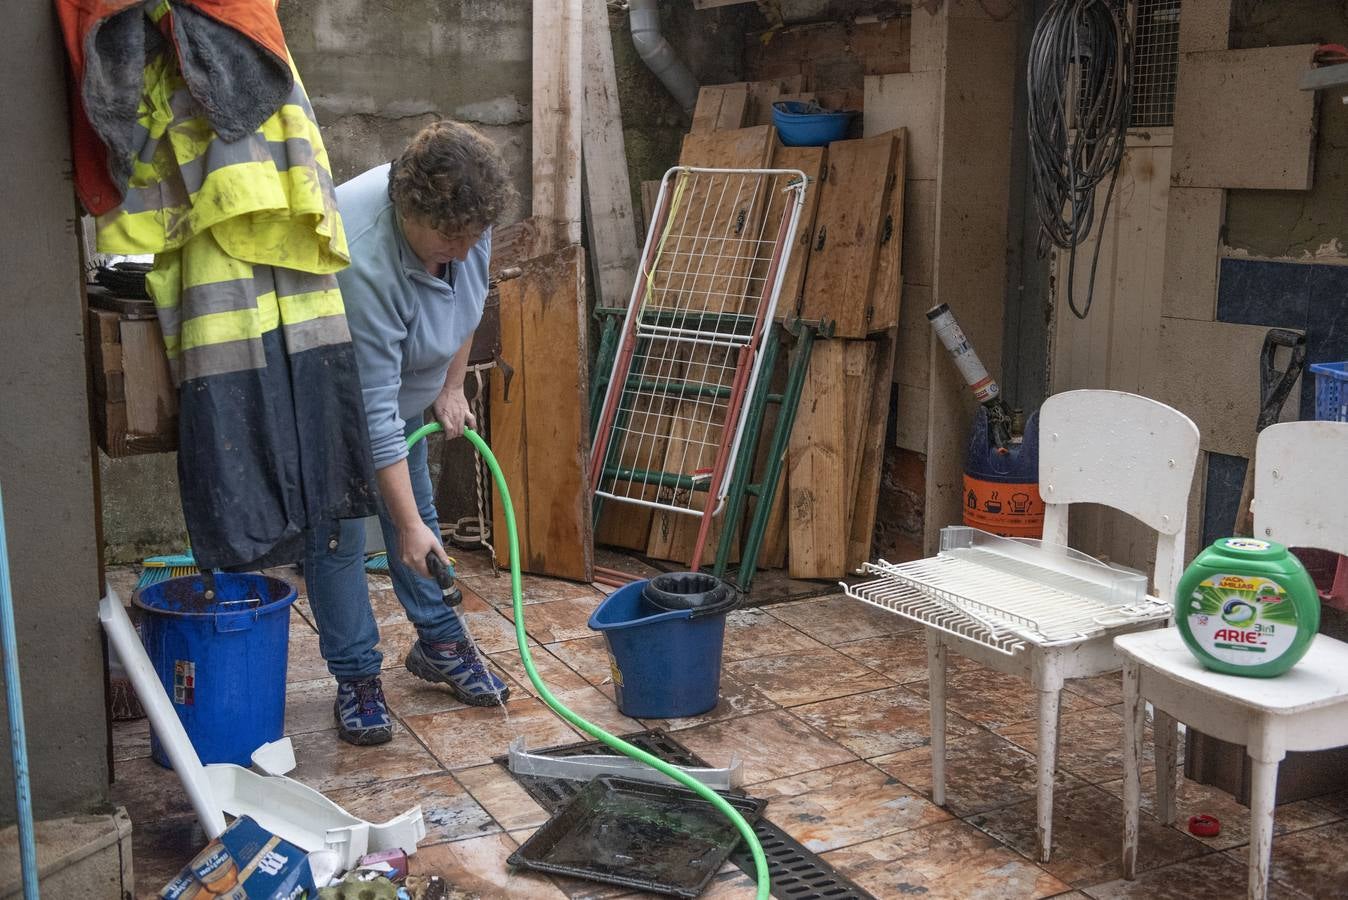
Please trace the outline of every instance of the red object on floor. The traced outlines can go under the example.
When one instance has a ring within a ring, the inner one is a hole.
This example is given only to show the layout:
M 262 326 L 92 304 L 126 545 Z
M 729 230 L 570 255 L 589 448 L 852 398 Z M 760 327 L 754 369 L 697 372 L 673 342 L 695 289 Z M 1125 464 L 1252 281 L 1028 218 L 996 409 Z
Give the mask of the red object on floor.
M 1188 829 L 1191 834 L 1200 837 L 1215 837 L 1219 835 L 1221 830 L 1220 822 L 1216 817 L 1204 814 L 1190 816 L 1188 823 Z

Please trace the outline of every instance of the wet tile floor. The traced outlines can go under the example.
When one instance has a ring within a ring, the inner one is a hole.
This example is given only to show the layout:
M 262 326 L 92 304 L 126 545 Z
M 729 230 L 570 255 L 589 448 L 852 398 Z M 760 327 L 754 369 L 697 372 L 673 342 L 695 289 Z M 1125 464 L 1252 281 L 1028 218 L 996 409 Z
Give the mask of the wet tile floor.
M 1218 815 L 1225 828 L 1220 838 L 1196 839 L 1151 817 L 1154 776 L 1145 776 L 1139 880 L 1118 879 L 1122 787 L 1118 677 L 1074 681 L 1064 697 L 1053 860 L 1041 865 L 1032 861 L 1035 823 L 1033 705 L 1015 682 L 960 659 L 951 671 L 947 808 L 931 804 L 925 651 L 920 633 L 901 620 L 835 595 L 737 611 L 728 620 L 721 704 L 706 716 L 638 722 L 621 715 L 614 704 L 603 639 L 590 633 L 585 621 L 604 595 L 597 587 L 530 577 L 526 625 L 543 678 L 567 705 L 612 731 L 662 727 L 716 766 L 741 757 L 751 793 L 769 800 L 768 817 L 877 898 L 919 895 L 928 898 L 1148 897 L 1240 896 L 1244 891 L 1249 812 L 1220 791 L 1185 781 L 1179 799 L 1180 821 L 1199 811 Z M 506 576 L 495 577 L 484 557 L 461 557 L 459 576 L 471 629 L 512 688 L 507 710 L 471 708 L 403 671 L 401 659 L 414 636 L 384 578 L 371 576 L 373 603 L 383 638 L 386 692 L 399 725 L 391 745 L 356 749 L 337 740 L 330 711 L 335 686 L 326 673 L 302 584 L 294 571 L 279 573 L 300 585 L 301 598 L 292 614 L 286 727 L 296 746 L 299 778 L 359 815 L 378 821 L 421 803 L 429 831 L 414 864 L 484 898 L 603 898 L 645 896 L 585 883 L 510 872 L 504 860 L 549 816 L 492 760 L 519 734 L 534 748 L 580 739 L 532 695 L 515 648 Z M 149 760 L 148 727 L 144 722 L 119 723 L 114 733 L 115 798 L 132 815 L 138 896 L 151 898 L 205 842 L 175 776 Z M 1348 796 L 1347 792 L 1279 807 L 1273 859 L 1272 897 L 1348 898 Z M 752 898 L 751 880 L 735 870 L 723 872 L 705 898 Z

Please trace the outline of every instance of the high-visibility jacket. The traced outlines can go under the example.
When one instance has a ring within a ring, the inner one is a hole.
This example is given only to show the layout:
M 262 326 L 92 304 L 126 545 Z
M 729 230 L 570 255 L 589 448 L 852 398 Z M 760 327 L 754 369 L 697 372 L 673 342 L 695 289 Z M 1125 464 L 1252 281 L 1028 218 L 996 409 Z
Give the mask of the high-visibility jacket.
M 89 213 L 99 215 L 119 204 L 132 163 L 128 150 L 141 139 L 126 114 L 135 109 L 142 92 L 141 73 L 163 42 L 147 22 L 154 21 L 170 41 L 190 91 L 207 112 L 215 132 L 230 141 L 253 131 L 272 114 L 292 89 L 289 56 L 273 0 L 162 0 L 148 5 L 144 0 L 55 0 L 73 76 L 72 145 L 77 193 Z

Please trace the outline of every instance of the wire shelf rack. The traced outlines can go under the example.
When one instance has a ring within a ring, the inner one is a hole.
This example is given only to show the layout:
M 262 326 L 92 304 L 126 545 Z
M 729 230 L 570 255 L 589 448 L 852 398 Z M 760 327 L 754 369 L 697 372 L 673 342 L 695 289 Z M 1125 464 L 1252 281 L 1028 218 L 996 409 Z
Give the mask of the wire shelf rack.
M 1126 575 L 1117 582 L 1082 574 L 1080 564 L 1054 553 L 1053 549 L 1019 545 L 1008 554 L 986 546 L 968 546 L 942 550 L 938 556 L 903 564 L 867 563 L 863 570 L 877 578 L 844 588 L 846 595 L 945 632 L 983 644 L 1011 656 L 1028 645 L 1053 646 L 1080 642 L 1115 628 L 1168 618 L 1171 605 L 1152 597 L 1127 590 L 1132 586 Z
M 761 368 L 761 349 L 773 320 L 804 197 L 807 176 L 797 170 L 675 167 L 665 174 L 620 339 L 592 447 L 590 479 L 595 498 L 702 517 L 719 511 L 728 490 L 744 424 L 745 397 L 751 396 Z

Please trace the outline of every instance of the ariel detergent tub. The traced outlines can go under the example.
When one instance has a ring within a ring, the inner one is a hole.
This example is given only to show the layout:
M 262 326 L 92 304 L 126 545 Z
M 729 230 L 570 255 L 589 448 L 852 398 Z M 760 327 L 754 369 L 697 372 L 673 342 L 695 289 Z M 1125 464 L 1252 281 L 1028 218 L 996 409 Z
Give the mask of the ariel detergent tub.
M 1188 647 L 1203 665 L 1221 673 L 1268 678 L 1285 673 L 1303 657 L 1319 628 L 1320 601 L 1312 580 L 1302 563 L 1282 545 L 1269 541 L 1235 537 L 1220 539 L 1202 552 L 1184 573 L 1177 592 L 1175 613 L 1178 627 Z

